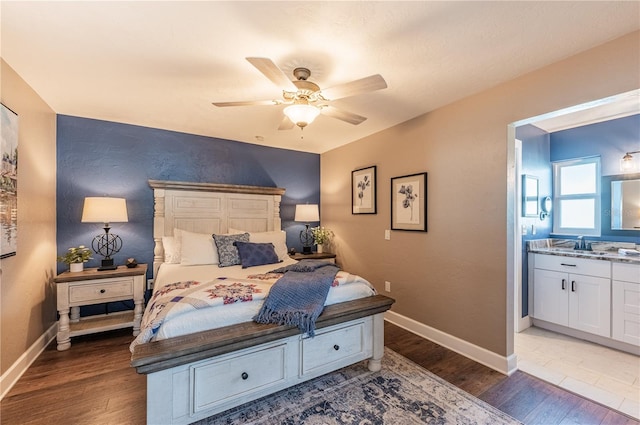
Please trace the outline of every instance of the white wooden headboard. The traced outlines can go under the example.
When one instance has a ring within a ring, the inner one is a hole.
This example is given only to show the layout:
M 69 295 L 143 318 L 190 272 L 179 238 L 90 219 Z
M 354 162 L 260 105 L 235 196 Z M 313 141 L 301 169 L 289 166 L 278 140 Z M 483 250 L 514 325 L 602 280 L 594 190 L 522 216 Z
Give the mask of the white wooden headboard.
M 153 271 L 154 279 L 160 265 L 164 260 L 163 236 L 173 236 L 173 228 L 199 233 L 220 234 L 227 233 L 229 228 L 258 232 L 277 230 L 281 229 L 280 207 L 281 197 L 286 190 L 281 188 L 237 185 L 149 180 L 149 185 L 154 189 L 154 214 L 153 235 L 155 244 L 154 249 Z

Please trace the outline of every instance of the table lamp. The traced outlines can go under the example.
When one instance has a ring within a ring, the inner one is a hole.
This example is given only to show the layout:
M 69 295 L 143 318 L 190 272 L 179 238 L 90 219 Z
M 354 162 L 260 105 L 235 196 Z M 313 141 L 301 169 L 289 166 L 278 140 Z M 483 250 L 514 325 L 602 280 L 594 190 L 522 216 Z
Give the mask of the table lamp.
M 101 271 L 118 269 L 111 256 L 120 251 L 122 244 L 122 239 L 117 235 L 110 233 L 110 223 L 117 222 L 128 222 L 126 203 L 125 198 L 97 197 L 86 197 L 84 201 L 83 212 L 81 221 L 89 223 L 103 223 L 104 233 L 96 236 L 92 242 L 92 247 L 94 251 L 104 257 L 98 270 Z
M 296 206 L 294 221 L 301 222 L 306 222 L 305 229 L 300 232 L 300 237 L 303 247 L 303 254 L 311 254 L 312 252 L 311 247 L 313 246 L 314 242 L 313 234 L 309 228 L 309 222 L 319 222 L 319 210 L 317 204 L 300 204 Z

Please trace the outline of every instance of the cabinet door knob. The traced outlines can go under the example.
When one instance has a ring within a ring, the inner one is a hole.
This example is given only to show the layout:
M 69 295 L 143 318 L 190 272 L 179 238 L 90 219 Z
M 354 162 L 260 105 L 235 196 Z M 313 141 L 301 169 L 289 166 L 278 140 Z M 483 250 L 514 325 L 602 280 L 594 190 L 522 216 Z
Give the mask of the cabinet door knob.
M 562 279 L 562 284 L 561 289 L 564 290 L 566 289 L 566 280 L 564 279 Z
M 338 346 L 337 344 L 333 346 L 334 350 L 338 351 L 340 349 L 339 344 Z
M 571 291 L 574 292 L 576 291 L 575 284 L 577 282 L 573 281 L 571 283 Z
M 103 294 L 107 291 L 105 289 L 101 289 L 100 292 L 102 294 Z
M 242 379 L 244 380 L 248 379 L 248 374 L 245 372 L 244 371 L 241 375 Z

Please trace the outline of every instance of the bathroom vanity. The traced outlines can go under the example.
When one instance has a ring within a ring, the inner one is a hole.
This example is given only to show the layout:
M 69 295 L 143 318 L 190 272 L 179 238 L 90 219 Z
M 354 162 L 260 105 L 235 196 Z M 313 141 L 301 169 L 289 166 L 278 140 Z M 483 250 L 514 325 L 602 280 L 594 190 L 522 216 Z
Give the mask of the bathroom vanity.
M 575 242 L 556 239 L 529 241 L 529 281 L 534 283 L 530 285 L 531 315 L 535 326 L 562 333 L 640 355 L 640 256 L 618 254 L 618 246 L 622 243 L 593 243 L 592 251 L 575 250 L 573 246 Z M 635 245 L 623 244 L 627 248 L 635 248 Z

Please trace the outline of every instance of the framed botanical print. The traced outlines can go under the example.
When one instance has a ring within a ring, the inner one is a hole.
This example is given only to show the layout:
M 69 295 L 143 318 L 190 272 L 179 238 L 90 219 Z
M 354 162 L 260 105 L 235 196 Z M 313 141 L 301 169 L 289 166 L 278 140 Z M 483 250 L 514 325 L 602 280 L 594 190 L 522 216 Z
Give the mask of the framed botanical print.
M 427 172 L 391 178 L 391 229 L 395 230 L 418 231 L 427 232 Z
M 359 169 L 352 171 L 351 181 L 352 185 L 352 214 L 377 214 L 376 179 L 376 166 L 372 166 L 365 168 Z

